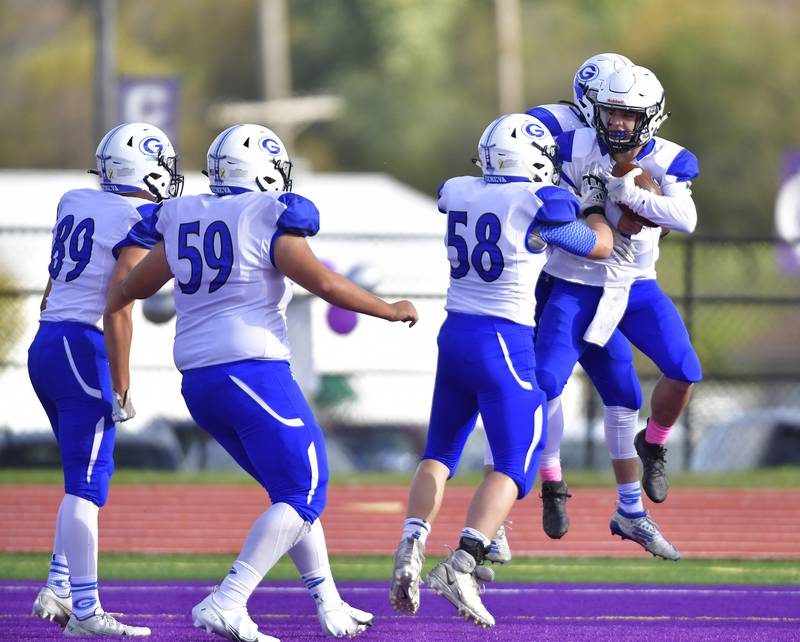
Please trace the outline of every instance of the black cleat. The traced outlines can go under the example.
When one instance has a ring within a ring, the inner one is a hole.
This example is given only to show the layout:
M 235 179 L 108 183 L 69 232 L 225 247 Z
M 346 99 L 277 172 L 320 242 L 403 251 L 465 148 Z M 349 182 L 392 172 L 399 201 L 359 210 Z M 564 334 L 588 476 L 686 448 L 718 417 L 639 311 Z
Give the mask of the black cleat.
M 642 486 L 650 500 L 656 503 L 661 503 L 666 500 L 669 488 L 668 480 L 665 468 L 667 450 L 664 446 L 647 442 L 645 438 L 646 428 L 635 435 L 634 443 L 636 451 L 643 464 Z
M 552 539 L 558 539 L 564 536 L 569 528 L 569 517 L 566 510 L 566 500 L 571 496 L 568 492 L 567 484 L 563 481 L 543 481 L 540 496 L 543 502 L 542 523 L 544 532 Z

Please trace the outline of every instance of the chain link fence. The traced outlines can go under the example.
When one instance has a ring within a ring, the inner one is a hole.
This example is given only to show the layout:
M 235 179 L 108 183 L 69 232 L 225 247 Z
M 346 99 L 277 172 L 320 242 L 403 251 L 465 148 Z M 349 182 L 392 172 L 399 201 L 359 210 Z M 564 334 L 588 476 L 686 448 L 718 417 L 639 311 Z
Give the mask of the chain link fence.
M 694 470 L 725 470 L 800 462 L 800 242 L 788 244 L 772 238 L 672 237 L 664 239 L 658 266 L 659 282 L 681 311 L 703 365 L 704 377 L 669 442 L 671 465 Z M 290 321 L 307 317 L 298 337 L 291 337 L 297 361 L 305 360 L 310 379 L 300 379 L 324 426 L 340 438 L 329 441 L 333 460 L 338 449 L 349 452 L 352 466 L 404 470 L 413 465 L 422 444 L 431 399 L 436 356 L 435 337 L 444 314 L 447 268 L 441 236 L 426 234 L 385 237 L 332 234 L 312 241 L 319 257 L 333 257 L 343 273 L 356 264 L 377 266 L 383 275 L 375 291 L 383 297 L 414 299 L 424 322 L 408 332 L 363 316 L 353 332 L 344 335 L 334 332 L 326 321 L 329 308 L 324 301 L 298 296 L 298 313 L 289 312 Z M 45 281 L 51 231 L 39 227 L 0 227 L 0 376 L 3 382 L 3 413 L 0 428 L 10 432 L 48 427 L 27 382 L 26 349 L 36 330 L 39 304 Z M 142 400 L 170 393 L 172 401 L 158 403 L 158 417 L 179 426 L 189 418 L 179 394 L 179 376 L 171 365 L 170 353 L 173 325 L 155 326 L 138 317 L 132 364 Z M 602 430 L 602 404 L 578 368 L 564 395 L 572 409 L 562 453 L 567 467 L 608 466 Z M 636 365 L 644 390 L 643 418 L 649 414 L 649 396 L 659 374 L 649 359 L 636 352 Z M 481 430 L 467 448 L 468 466 L 480 466 L 482 455 Z M 15 405 L 32 406 L 19 414 Z M 142 344 L 152 349 L 137 355 Z M 362 428 L 371 428 L 369 440 Z

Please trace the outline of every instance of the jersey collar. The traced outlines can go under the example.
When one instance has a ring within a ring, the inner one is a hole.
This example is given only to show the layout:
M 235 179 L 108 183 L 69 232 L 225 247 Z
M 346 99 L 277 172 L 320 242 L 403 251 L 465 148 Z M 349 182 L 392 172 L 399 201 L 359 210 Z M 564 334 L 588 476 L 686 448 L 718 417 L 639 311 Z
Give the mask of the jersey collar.
M 529 178 L 522 176 L 488 175 L 484 175 L 483 179 L 485 183 L 497 184 L 517 182 L 532 182 Z

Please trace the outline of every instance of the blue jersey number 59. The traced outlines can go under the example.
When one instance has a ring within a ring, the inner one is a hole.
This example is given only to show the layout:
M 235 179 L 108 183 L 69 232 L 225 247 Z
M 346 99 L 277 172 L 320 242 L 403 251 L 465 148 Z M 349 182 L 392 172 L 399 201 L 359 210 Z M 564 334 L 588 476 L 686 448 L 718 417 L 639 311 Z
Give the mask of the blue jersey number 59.
M 184 294 L 194 294 L 199 290 L 202 280 L 204 266 L 216 271 L 216 275 L 208 285 L 208 292 L 212 293 L 221 288 L 226 282 L 231 274 L 233 263 L 233 247 L 232 238 L 229 230 L 223 221 L 214 221 L 206 228 L 202 241 L 202 246 L 199 245 L 200 229 L 199 220 L 180 224 L 178 232 L 178 258 L 188 260 L 190 265 L 190 273 L 189 278 L 186 282 L 178 281 L 178 285 Z M 193 245 L 190 241 L 193 236 L 197 236 L 198 246 Z

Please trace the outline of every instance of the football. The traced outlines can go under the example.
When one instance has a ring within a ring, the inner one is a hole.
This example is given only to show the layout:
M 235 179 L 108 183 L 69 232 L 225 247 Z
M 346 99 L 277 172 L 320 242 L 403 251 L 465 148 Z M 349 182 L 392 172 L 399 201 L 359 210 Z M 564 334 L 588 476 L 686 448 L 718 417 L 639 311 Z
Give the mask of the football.
M 636 186 L 658 195 L 663 195 L 661 188 L 646 169 L 640 168 L 642 171 L 634 180 Z M 617 161 L 611 170 L 614 177 L 621 177 L 639 166 L 633 163 L 625 161 Z M 632 211 L 627 205 L 619 204 L 620 209 L 629 217 L 647 227 L 658 227 L 658 225 Z

